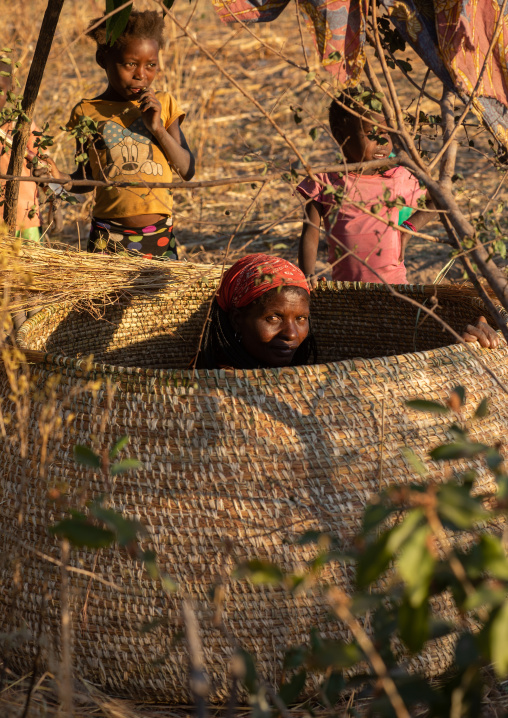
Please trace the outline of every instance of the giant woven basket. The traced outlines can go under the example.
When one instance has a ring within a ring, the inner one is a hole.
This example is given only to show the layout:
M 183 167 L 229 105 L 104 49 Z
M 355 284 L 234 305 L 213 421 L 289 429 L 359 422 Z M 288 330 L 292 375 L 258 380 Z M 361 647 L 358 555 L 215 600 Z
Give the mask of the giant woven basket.
M 415 480 L 399 452 L 406 445 L 424 459 L 431 448 L 445 440 L 449 419 L 414 412 L 406 407 L 405 399 L 420 397 L 444 401 L 459 382 L 465 386 L 468 399 L 463 419 L 470 415 L 483 396 L 490 400 L 490 416 L 473 426 L 473 437 L 489 444 L 507 435 L 508 402 L 480 359 L 506 384 L 508 377 L 508 349 L 504 346 L 494 351 L 477 349 L 475 355 L 455 343 L 439 324 L 381 287 L 330 284 L 313 292 L 312 311 L 321 364 L 295 368 L 243 371 L 188 371 L 215 285 L 169 286 L 166 293 L 109 305 L 101 319 L 68 306 L 46 309 L 27 322 L 18 333 L 19 344 L 38 359 L 31 369 L 36 389 L 43 389 L 51 377 L 59 376 L 57 407 L 64 419 L 63 433 L 48 438 L 48 470 L 42 478 L 38 416 L 45 394 L 36 395 L 30 417 L 27 459 L 21 460 L 18 443 L 3 439 L 0 480 L 0 633 L 19 628 L 37 636 L 43 612 L 41 664 L 53 666 L 58 654 L 60 623 L 59 566 L 43 558 L 43 554 L 58 562 L 61 548 L 46 529 L 62 515 L 58 504 L 47 497 L 54 486 L 66 492 L 73 507 L 106 493 L 113 507 L 144 523 L 163 568 L 180 586 L 169 598 L 136 561 L 117 548 L 94 552 L 72 550 L 70 563 L 79 569 L 96 573 L 118 587 L 101 583 L 80 572 L 69 573 L 75 673 L 114 694 L 144 700 L 178 703 L 189 701 L 187 648 L 182 635 L 182 596 L 195 599 L 207 670 L 212 682 L 211 700 L 222 701 L 229 693 L 231 641 L 213 625 L 212 588 L 220 582 L 225 588 L 224 618 L 229 633 L 254 656 L 264 677 L 275 684 L 280 680 L 283 654 L 288 646 L 307 642 L 313 626 L 326 638 L 347 637 L 345 628 L 328 617 L 326 598 L 319 584 L 309 593 L 292 596 L 280 587 L 261 587 L 230 577 L 237 563 L 255 557 L 277 563 L 285 570 L 299 570 L 315 550 L 295 543 L 309 529 L 329 530 L 347 542 L 358 529 L 365 506 L 380 487 Z M 75 443 L 107 447 L 125 433 L 131 438 L 127 453 L 142 460 L 143 470 L 116 478 L 112 487 L 103 475 L 75 464 L 71 452 Z M 485 309 L 478 299 L 445 288 L 437 290 L 438 314 L 460 332 Z M 427 671 L 436 673 L 450 662 L 451 643 L 444 641 L 417 659 Z M 18 671 L 32 670 L 36 640 L 14 643 L 9 660 Z M 329 566 L 322 579 L 348 588 L 348 577 L 339 565 Z M 428 301 L 435 288 L 408 286 L 398 290 L 413 300 Z M 429 463 L 431 477 L 440 482 L 453 468 Z M 104 381 L 95 402 L 83 383 L 91 378 Z M 495 490 L 479 465 L 478 491 Z M 3 378 L 4 415 L 13 407 Z M 107 379 L 117 387 L 112 400 L 106 386 Z M 444 598 L 435 608 L 446 613 L 449 608 Z M 86 357 L 93 352 L 95 363 L 87 366 Z M 20 507 L 25 517 L 19 526 Z

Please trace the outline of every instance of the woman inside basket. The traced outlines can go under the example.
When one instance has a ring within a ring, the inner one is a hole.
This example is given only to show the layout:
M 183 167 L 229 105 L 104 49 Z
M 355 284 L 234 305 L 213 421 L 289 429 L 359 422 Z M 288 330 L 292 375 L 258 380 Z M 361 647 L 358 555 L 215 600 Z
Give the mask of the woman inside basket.
M 211 308 L 210 318 L 206 325 L 202 347 L 197 360 L 197 366 L 201 368 L 252 368 L 292 366 L 316 362 L 316 345 L 310 326 L 309 303 L 309 287 L 304 274 L 293 264 L 283 259 L 265 254 L 252 254 L 244 257 L 235 263 L 224 275 Z
M 199 368 L 244 368 L 280 367 L 316 363 L 317 357 L 316 343 L 310 327 L 309 285 L 302 271 L 286 260 L 266 254 L 252 254 L 244 257 L 235 263 L 224 275 L 212 305 L 209 320 L 206 325 L 201 349 L 196 363 Z M 497 348 L 501 339 L 482 315 L 474 324 L 468 324 L 461 338 L 467 342 L 478 342 L 483 348 Z

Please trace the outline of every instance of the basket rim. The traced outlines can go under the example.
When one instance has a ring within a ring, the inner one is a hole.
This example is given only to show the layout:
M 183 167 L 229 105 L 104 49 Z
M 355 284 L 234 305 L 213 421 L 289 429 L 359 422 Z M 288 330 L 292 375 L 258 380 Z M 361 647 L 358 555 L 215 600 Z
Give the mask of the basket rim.
M 75 307 L 79 302 L 73 303 L 65 302 L 44 307 L 34 316 L 26 320 L 16 333 L 16 341 L 20 350 L 27 353 L 27 362 L 31 361 L 30 355 L 38 355 L 36 363 L 56 368 L 64 367 L 71 371 L 78 371 L 80 376 L 105 376 L 134 377 L 166 380 L 166 385 L 169 380 L 197 380 L 201 378 L 237 377 L 242 378 L 256 378 L 272 376 L 276 378 L 285 373 L 300 375 L 326 371 L 334 367 L 346 367 L 361 362 L 372 368 L 397 363 L 408 365 L 412 358 L 430 359 L 437 354 L 447 357 L 460 356 L 469 351 L 461 344 L 450 344 L 423 351 L 404 353 L 368 358 L 360 356 L 333 362 L 311 364 L 307 365 L 250 369 L 207 369 L 177 368 L 161 369 L 146 367 L 128 366 L 89 361 L 89 357 L 72 357 L 61 354 L 32 350 L 27 346 L 26 335 L 46 317 L 66 307 Z M 311 293 L 311 297 L 317 293 L 329 290 L 337 291 L 380 292 L 390 293 L 390 288 L 414 298 L 431 296 L 453 288 L 452 293 L 471 299 L 478 306 L 478 310 L 490 315 L 485 305 L 474 289 L 457 285 L 438 285 L 410 284 L 388 285 L 376 283 L 328 281 L 322 281 Z M 508 352 L 508 347 L 502 345 L 496 350 L 488 350 L 490 356 Z M 501 307 L 497 307 L 508 323 L 508 313 Z M 198 282 L 193 286 L 210 286 L 210 282 Z M 133 296 L 128 300 L 147 298 L 151 295 Z M 153 298 L 163 298 L 160 293 L 154 294 Z

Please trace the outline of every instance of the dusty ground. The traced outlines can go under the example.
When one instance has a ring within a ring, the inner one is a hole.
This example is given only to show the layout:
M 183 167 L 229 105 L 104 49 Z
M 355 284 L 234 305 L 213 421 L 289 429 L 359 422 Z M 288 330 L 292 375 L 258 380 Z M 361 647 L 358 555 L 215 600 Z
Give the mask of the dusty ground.
M 197 4 L 175 3 L 178 17 L 191 20 L 189 25 L 200 43 L 210 50 L 220 65 L 220 70 L 174 26 L 167 25 L 167 44 L 161 55 L 163 69 L 156 87 L 172 91 L 188 114 L 183 128 L 198 160 L 195 180 L 224 178 L 269 171 L 286 172 L 296 158 L 284 140 L 249 99 L 220 72 L 225 70 L 249 97 L 256 99 L 313 167 L 334 164 L 337 148 L 327 131 L 327 97 L 307 76 L 307 72 L 287 63 L 304 64 L 297 19 L 290 6 L 275 23 L 246 28 L 236 25 L 223 25 L 216 17 L 208 0 L 197 0 Z M 93 97 L 104 88 L 104 72 L 95 64 L 93 44 L 81 35 L 89 20 L 99 14 L 100 8 L 92 2 L 84 4 L 71 0 L 66 2 L 36 110 L 38 124 L 49 123 L 49 131 L 55 135 L 53 154 L 58 164 L 70 171 L 73 167 L 73 143 L 62 129 L 74 104 L 83 97 Z M 222 261 L 227 243 L 262 185 L 236 184 L 226 187 L 175 191 L 175 228 L 181 245 L 180 256 L 207 261 Z M 295 261 L 303 207 L 292 186 L 279 180 L 266 185 L 235 235 L 227 258 L 234 258 L 248 251 L 273 251 Z M 469 138 L 475 136 L 475 148 L 460 148 L 457 169 L 465 176 L 460 188 L 462 206 L 474 214 L 482 210 L 501 178 L 483 154 L 489 152 L 487 132 L 469 127 Z M 408 278 L 412 282 L 431 283 L 449 258 L 448 246 L 421 240 L 411 241 L 407 251 Z M 20 79 L 26 72 L 39 28 L 23 21 L 21 3 L 8 6 L 2 41 L 14 49 L 15 59 L 21 59 Z M 85 246 L 92 201 L 90 194 L 78 208 L 65 206 L 63 240 L 72 244 Z M 327 82 L 328 89 L 334 91 L 332 78 L 318 66 L 310 35 L 303 29 L 310 69 Z M 399 73 L 396 78 L 403 108 L 414 109 L 416 91 Z M 413 59 L 413 78 L 422 80 L 426 68 L 408 52 L 403 54 Z M 429 94 L 440 97 L 439 83 L 430 79 L 426 87 Z M 42 17 L 43 0 L 34 0 L 32 18 Z M 438 114 L 438 106 L 425 98 L 422 110 Z M 428 226 L 428 233 L 443 236 L 440 224 Z M 302 121 L 296 125 L 292 108 L 300 107 Z M 454 267 L 447 277 L 459 278 L 462 271 Z M 429 148 L 436 144 L 424 137 L 421 147 Z M 318 136 L 313 142 L 308 131 L 315 126 Z M 326 271 L 324 242 L 320 267 Z M 151 7 L 147 0 L 141 1 L 137 7 Z M 478 124 L 472 116 L 469 124 Z

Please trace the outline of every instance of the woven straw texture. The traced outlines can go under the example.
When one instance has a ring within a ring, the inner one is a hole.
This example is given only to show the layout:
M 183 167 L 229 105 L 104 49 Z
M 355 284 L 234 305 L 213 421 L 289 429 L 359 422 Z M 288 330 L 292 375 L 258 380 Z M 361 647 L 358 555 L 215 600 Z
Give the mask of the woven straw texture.
M 490 400 L 490 416 L 472 427 L 473 438 L 490 443 L 506 434 L 508 404 L 501 390 L 478 362 L 480 356 L 504 383 L 508 380 L 507 348 L 471 353 L 451 341 L 439 324 L 379 286 L 330 284 L 313 292 L 312 315 L 322 364 L 307 367 L 248 371 L 188 371 L 215 285 L 199 284 L 107 307 L 101 320 L 67 306 L 43 310 L 24 325 L 17 336 L 23 348 L 49 352 L 31 371 L 37 388 L 42 389 L 56 373 L 60 378 L 57 403 L 64 419 L 73 413 L 60 438 L 48 440 L 49 471 L 41 479 L 38 416 L 44 398 L 36 398 L 29 422 L 29 461 L 21 462 L 16 444 L 3 441 L 0 483 L 0 555 L 17 558 L 0 566 L 0 632 L 25 625 L 36 635 L 41 609 L 45 612 L 43 661 L 52 666 L 59 640 L 59 568 L 23 547 L 29 546 L 58 560 L 60 547 L 45 529 L 63 515 L 48 498 L 49 488 L 66 485 L 72 506 L 106 493 L 112 506 L 146 525 L 163 569 L 179 584 L 179 591 L 167 598 L 158 584 L 148 578 L 141 565 L 119 550 L 72 551 L 72 565 L 97 573 L 121 587 L 121 591 L 78 573 L 70 573 L 75 672 L 112 693 L 141 700 L 175 703 L 189 702 L 187 645 L 181 640 L 183 595 L 195 599 L 208 672 L 212 682 L 211 700 L 222 701 L 228 696 L 228 663 L 234 647 L 212 624 L 211 589 L 220 582 L 226 588 L 225 624 L 241 645 L 254 654 L 261 673 L 275 684 L 280 681 L 283 653 L 288 646 L 307 642 L 312 626 L 329 639 L 348 636 L 344 627 L 327 616 L 327 601 L 319 585 L 310 593 L 294 597 L 279 588 L 260 587 L 229 577 L 237 562 L 256 557 L 274 562 L 291 572 L 315 556 L 315 548 L 294 545 L 301 533 L 314 528 L 332 532 L 347 543 L 360 526 L 362 514 L 371 496 L 387 485 L 415 480 L 399 452 L 405 444 L 421 456 L 445 439 L 449 419 L 413 412 L 403 402 L 418 397 L 443 401 L 459 382 L 466 387 L 468 401 L 463 418 L 471 415 L 483 396 Z M 76 465 L 71 457 L 73 444 L 109 446 L 125 433 L 131 438 L 127 453 L 143 461 L 143 470 L 117 478 L 112 488 L 101 474 Z M 437 290 L 438 313 L 459 332 L 485 310 L 479 299 L 444 288 Z M 448 638 L 431 647 L 415 663 L 435 674 L 450 664 L 452 644 Z M 31 641 L 14 646 L 11 662 L 20 671 L 30 670 L 35 649 Z M 328 567 L 322 579 L 348 588 L 350 578 L 339 564 Z M 397 289 L 415 300 L 429 302 L 435 288 L 405 286 Z M 90 377 L 104 381 L 96 397 L 78 388 Z M 100 422 L 107 404 L 106 379 L 117 386 L 106 422 Z M 428 462 L 432 478 L 441 482 L 453 469 Z M 494 487 L 479 465 L 478 490 L 494 492 Z M 449 616 L 450 604 L 443 598 L 436 601 L 435 610 Z M 26 517 L 20 528 L 16 522 L 21 501 Z M 93 352 L 96 363 L 87 369 L 83 358 Z M 162 623 L 149 633 L 143 626 L 157 619 Z M 3 379 L 2 396 L 9 394 Z

